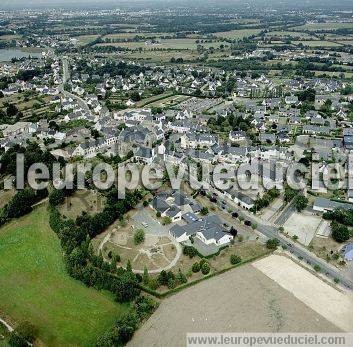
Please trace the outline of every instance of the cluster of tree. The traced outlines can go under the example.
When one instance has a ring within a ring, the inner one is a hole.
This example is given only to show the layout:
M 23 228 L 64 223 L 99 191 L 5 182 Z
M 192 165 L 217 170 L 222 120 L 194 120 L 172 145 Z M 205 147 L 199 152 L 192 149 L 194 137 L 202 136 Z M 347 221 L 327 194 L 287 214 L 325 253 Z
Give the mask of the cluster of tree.
M 335 209 L 337 210 L 325 212 L 322 217 L 327 220 L 331 220 L 332 238 L 336 241 L 340 243 L 344 242 L 350 239 L 353 235 L 352 229 L 347 228 L 353 226 L 353 209 L 347 210 Z
M 187 256 L 189 256 L 189 258 L 191 258 L 195 257 L 198 253 L 196 249 L 192 246 L 184 246 L 183 250 L 183 254 Z
M 254 203 L 254 205 L 251 209 L 251 211 L 255 213 L 260 210 L 270 205 L 270 203 L 276 199 L 280 194 L 279 190 L 275 188 L 271 188 L 273 189 L 268 190 L 263 196 L 256 199 Z
M 200 271 L 205 275 L 209 274 L 210 270 L 210 266 L 206 259 L 201 259 L 201 261 L 199 262 L 194 263 L 192 266 L 192 270 L 195 274 L 196 273 Z
M 52 206 L 50 217 L 50 223 L 54 231 L 57 232 L 65 252 L 69 255 L 74 248 L 80 246 L 80 244 L 86 240 L 87 234 L 90 239 L 93 238 L 102 232 L 117 219 L 122 219 L 125 213 L 135 206 L 142 198 L 142 193 L 137 190 L 133 192 L 127 192 L 125 199 L 118 199 L 118 191 L 116 188 L 112 188 L 109 192 L 106 193 L 106 202 L 104 210 L 92 216 L 86 213 L 84 213 L 77 217 L 75 221 L 71 220 L 64 220 L 60 215 L 55 206 Z
M 147 318 L 154 312 L 158 305 L 152 299 L 143 296 L 139 296 L 134 302 L 130 310 L 126 313 L 117 321 L 112 329 L 101 336 L 98 340 L 96 344 L 97 347 L 122 346 L 126 344 L 132 337 L 134 333 L 137 329 L 140 323 Z
M 16 154 L 24 154 L 24 174 L 26 178 L 28 170 L 32 164 L 37 163 L 42 163 L 46 165 L 51 173 L 51 169 L 54 162 L 58 162 L 64 166 L 65 162 L 63 159 L 56 160 L 54 156 L 51 155 L 49 151 L 42 151 L 37 143 L 29 143 L 26 147 L 22 147 L 17 144 L 9 149 L 9 150 L 2 154 L 1 158 L 2 168 L 1 166 L 2 172 L 6 175 L 16 175 Z
M 232 254 L 230 257 L 230 262 L 233 266 L 234 265 L 241 263 L 242 260 L 240 256 L 235 254 Z
M 294 199 L 294 205 L 298 212 L 300 212 L 305 209 L 308 205 L 308 200 L 305 196 L 301 195 L 297 195 Z
M 177 274 L 175 274 L 171 271 L 166 272 L 168 271 L 163 270 L 159 275 L 157 279 L 157 282 L 159 286 L 165 286 L 169 288 L 170 289 L 172 289 L 180 285 L 187 283 L 187 279 L 180 269 L 179 269 Z
M 331 221 L 332 238 L 336 241 L 340 243 L 342 243 L 348 241 L 352 235 L 351 236 L 351 232 L 346 225 L 344 225 L 340 224 L 335 221 L 333 221 L 332 223 Z
M 288 203 L 294 199 L 298 193 L 298 191 L 294 190 L 294 189 L 287 185 L 285 186 L 284 195 L 284 200 L 287 204 Z
M 145 234 L 144 230 L 140 229 L 137 229 L 134 233 L 134 241 L 135 245 L 138 245 L 144 242 L 145 238 Z
M 278 247 L 280 243 L 278 239 L 268 239 L 266 243 L 266 247 L 271 250 L 276 250 Z
M 27 214 L 32 211 L 32 206 L 36 203 L 43 199 L 48 195 L 48 191 L 45 189 L 36 191 L 30 188 L 25 188 L 25 189 L 18 191 L 15 195 L 0 211 L 0 225 L 2 225 L 14 218 L 18 218 Z
M 353 86 L 351 85 L 346 85 L 348 86 L 344 86 L 346 87 L 342 89 L 341 92 L 342 95 L 346 95 L 353 94 Z
M 1 124 L 14 123 L 18 121 L 22 116 L 22 113 L 14 104 L 10 103 L 5 103 L 4 106 L 4 108 L 0 110 L 0 122 Z
M 236 115 L 230 114 L 230 115 L 225 117 L 221 116 L 216 117 L 218 118 L 211 117 L 208 121 L 208 125 L 211 129 L 212 130 L 216 132 L 228 132 L 232 130 L 237 131 L 237 130 L 246 131 L 250 129 L 251 127 L 251 117 L 245 118 Z
M 323 214 L 323 218 L 327 220 L 331 220 L 344 225 L 349 226 L 353 226 L 353 209 L 348 210 L 336 209 L 334 211 L 330 211 L 326 212 Z
M 21 323 L 10 333 L 8 344 L 13 347 L 26 347 L 33 344 L 35 341 L 38 334 L 38 330 L 35 326 L 30 323 L 26 321 Z
M 140 322 L 150 315 L 157 306 L 152 299 L 140 297 L 140 282 L 145 279 L 139 275 L 134 275 L 129 261 L 125 269 L 116 265 L 120 257 L 110 256 L 111 262 L 106 262 L 101 255 L 94 254 L 91 244 L 91 238 L 105 229 L 108 224 L 118 219 L 122 219 L 124 214 L 141 200 L 142 196 L 140 191 L 128 192 L 124 200 L 119 199 L 115 188 L 108 192 L 106 205 L 103 212 L 91 217 L 84 215 L 78 217 L 76 221 L 64 219 L 57 210 L 56 204 L 60 203 L 62 196 L 54 198 L 57 193 L 52 193 L 50 212 L 50 225 L 59 237 L 64 250 L 66 267 L 70 276 L 81 281 L 86 285 L 101 290 L 107 290 L 115 294 L 117 301 L 121 303 L 131 302 L 131 311 L 118 320 L 114 328 L 99 338 L 97 346 L 105 346 L 122 345 L 129 341 Z
M 82 74 L 87 74 L 91 76 L 94 75 L 103 76 L 104 74 L 108 74 L 112 77 L 121 76 L 125 78 L 129 77 L 133 75 L 139 75 L 141 72 L 144 73 L 148 70 L 150 70 L 150 67 L 144 65 L 130 64 L 125 62 L 119 61 L 109 61 L 104 64 L 97 64 L 92 66 L 91 62 L 85 60 L 78 63 L 77 68 L 78 72 Z
M 180 57 L 181 58 L 176 58 L 172 57 L 170 61 L 171 63 L 175 63 L 180 64 L 184 63 L 184 59 Z
M 310 88 L 305 90 L 304 90 L 297 93 L 297 94 L 299 101 L 306 102 L 314 102 L 315 100 L 316 93 L 315 89 Z

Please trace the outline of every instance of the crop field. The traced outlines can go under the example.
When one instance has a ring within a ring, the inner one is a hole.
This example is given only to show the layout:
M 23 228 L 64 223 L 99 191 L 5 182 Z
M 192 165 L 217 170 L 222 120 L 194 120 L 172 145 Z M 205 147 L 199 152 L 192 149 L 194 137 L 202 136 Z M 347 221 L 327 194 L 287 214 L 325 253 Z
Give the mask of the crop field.
M 8 41 L 15 40 L 20 38 L 20 36 L 16 35 L 1 35 L 0 37 L 0 41 Z
M 93 41 L 99 37 L 99 35 L 81 35 L 83 36 L 74 37 L 78 40 L 78 44 L 80 45 L 84 45 L 88 44 Z
M 262 31 L 259 29 L 238 29 L 240 30 L 235 30 L 224 32 L 219 32 L 214 34 L 215 36 L 224 38 L 229 39 L 242 39 L 250 36 L 259 34 Z
M 195 50 L 163 51 L 144 50 L 142 51 L 130 51 L 122 52 L 121 56 L 125 59 L 131 59 L 138 60 L 151 61 L 161 63 L 170 62 L 171 58 L 182 58 L 185 60 L 192 60 L 197 58 L 198 54 Z
M 273 31 L 266 33 L 266 37 L 274 37 L 283 38 L 288 37 L 295 38 L 306 39 L 311 40 L 309 39 L 314 39 L 316 38 L 312 35 L 308 34 L 304 32 L 283 31 L 282 31 Z
M 323 23 L 308 23 L 304 25 L 293 28 L 295 30 L 300 30 L 319 31 L 332 31 L 337 29 L 352 28 L 353 28 L 353 22 L 342 23 L 340 22 L 327 22 Z
M 137 36 L 142 37 L 155 37 L 168 36 L 172 36 L 172 34 L 164 33 L 158 33 L 138 32 L 123 32 L 121 33 L 109 34 L 103 37 L 103 39 L 129 39 L 133 38 Z
M 229 332 L 266 332 L 270 333 L 289 332 L 340 332 L 340 329 L 298 299 L 288 291 L 250 264 L 247 264 L 186 289 L 168 298 L 162 302 L 157 310 L 136 334 L 127 347 L 150 346 L 161 347 L 169 344 L 173 340 L 173 347 L 185 346 L 185 335 L 189 332 L 212 332 L 216 331 Z M 321 300 L 326 298 L 320 295 Z
M 225 43 L 220 41 L 216 41 L 208 42 L 210 40 L 204 41 L 201 39 L 197 42 L 199 40 L 188 38 L 184 38 L 182 39 L 162 39 L 156 43 L 151 43 L 147 41 L 131 42 L 106 43 L 101 43 L 96 46 L 107 46 L 122 47 L 132 49 L 139 49 L 141 48 L 146 50 L 159 49 L 166 49 L 185 50 L 189 49 L 190 50 L 196 50 L 198 45 L 204 46 L 202 47 L 207 48 L 213 47 L 218 49 L 221 45 L 230 46 Z
M 19 322 L 25 318 L 39 328 L 39 339 L 47 346 L 94 346 L 97 337 L 113 326 L 116 319 L 126 310 L 125 306 L 119 305 L 115 302 L 112 296 L 87 287 L 69 277 L 66 272 L 59 240 L 49 226 L 47 208 L 44 204 L 28 215 L 12 222 L 0 229 L 0 310 L 14 321 Z
M 314 47 L 335 47 L 340 46 L 340 44 L 335 42 L 328 41 L 322 40 L 312 40 L 310 41 L 292 41 L 294 42 L 292 43 L 297 45 L 301 43 L 302 44 L 305 46 Z

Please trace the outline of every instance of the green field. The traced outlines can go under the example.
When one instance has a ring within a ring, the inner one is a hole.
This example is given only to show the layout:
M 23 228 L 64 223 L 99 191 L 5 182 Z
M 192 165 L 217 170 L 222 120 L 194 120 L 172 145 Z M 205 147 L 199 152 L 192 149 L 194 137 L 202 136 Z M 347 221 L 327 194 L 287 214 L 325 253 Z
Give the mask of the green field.
M 338 22 L 326 22 L 322 23 L 308 23 L 304 25 L 293 28 L 293 30 L 300 30 L 319 31 L 326 31 L 340 29 L 349 28 L 353 28 L 353 22 L 342 23 Z
M 109 46 L 122 47 L 132 49 L 137 49 L 141 48 L 146 50 L 159 49 L 165 49 L 184 50 L 188 49 L 192 50 L 196 50 L 198 45 L 204 46 L 202 47 L 207 48 L 213 47 L 214 48 L 218 48 L 222 45 L 229 46 L 229 44 L 219 41 L 214 40 L 213 42 L 201 42 L 203 39 L 199 39 L 200 43 L 196 43 L 197 39 L 184 38 L 182 39 L 162 39 L 157 43 L 151 43 L 144 41 L 133 42 L 129 42 L 107 43 L 97 44 L 97 46 Z
M 219 32 L 214 34 L 215 36 L 230 39 L 243 39 L 244 37 L 248 37 L 250 36 L 259 34 L 261 31 L 261 29 L 242 29 L 238 30 L 235 30 L 223 32 Z
M 327 41 L 318 40 L 314 41 L 294 41 L 291 43 L 296 44 L 303 44 L 304 46 L 315 47 L 335 47 L 340 46 L 340 44 L 335 42 Z
M 112 296 L 87 287 L 69 277 L 66 273 L 59 240 L 48 225 L 48 214 L 45 206 L 41 206 L 29 215 L 14 221 L 0 229 L 0 310 L 14 321 L 18 322 L 26 320 L 31 322 L 39 328 L 39 337 L 47 346 L 91 346 L 95 344 L 96 338 L 112 326 L 116 320 L 127 308 L 114 302 Z
M 85 45 L 90 43 L 97 39 L 100 36 L 98 35 L 81 35 L 83 36 L 78 36 L 74 38 L 78 40 L 78 45 Z
M 272 31 L 265 34 L 266 37 L 274 37 L 283 38 L 287 37 L 305 39 L 311 40 L 309 39 L 315 39 L 315 37 L 309 34 L 302 32 L 283 31 Z

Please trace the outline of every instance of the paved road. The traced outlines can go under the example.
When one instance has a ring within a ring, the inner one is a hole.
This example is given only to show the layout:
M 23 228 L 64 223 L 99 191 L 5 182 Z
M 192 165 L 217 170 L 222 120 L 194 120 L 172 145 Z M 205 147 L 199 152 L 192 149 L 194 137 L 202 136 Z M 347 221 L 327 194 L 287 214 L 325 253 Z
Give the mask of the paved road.
M 283 226 L 285 223 L 291 216 L 295 211 L 296 209 L 292 201 L 289 205 L 287 205 L 283 211 L 280 214 L 275 221 L 274 224 L 279 226 Z
M 62 59 L 63 71 L 63 83 L 59 88 L 59 90 L 63 93 L 65 97 L 70 97 L 76 101 L 83 110 L 87 113 L 91 113 L 89 108 L 85 100 L 78 96 L 74 94 L 64 90 L 64 86 L 66 82 L 70 79 L 70 72 L 69 65 L 67 57 L 63 57 Z
M 338 270 L 333 266 L 329 264 L 299 244 L 284 235 L 279 233 L 278 228 L 271 224 L 267 224 L 259 218 L 251 213 L 241 208 L 240 209 L 236 203 L 226 198 L 224 198 L 229 209 L 238 212 L 251 222 L 257 224 L 257 231 L 264 235 L 270 239 L 278 239 L 282 246 L 286 246 L 293 255 L 300 257 L 309 264 L 313 266 L 316 265 L 320 266 L 321 270 L 328 278 L 333 279 L 337 278 L 341 284 L 353 290 L 353 281 L 352 277 Z M 220 192 L 212 188 L 211 191 L 219 195 Z
M 70 73 L 68 61 L 67 57 L 65 57 L 62 59 L 63 71 L 63 84 L 65 84 L 70 78 Z
M 89 108 L 85 100 L 78 96 L 74 94 L 67 91 L 63 91 L 63 93 L 65 96 L 66 97 L 70 97 L 75 100 L 84 111 L 88 113 L 91 113 Z
M 275 238 L 279 240 L 280 244 L 284 246 L 287 246 L 291 253 L 298 257 L 302 257 L 304 260 L 312 265 L 319 265 L 323 274 L 324 272 L 328 277 L 332 279 L 336 278 L 339 279 L 340 283 L 352 289 L 353 289 L 353 283 L 352 279 L 342 273 L 334 267 L 318 257 L 299 244 L 294 242 L 289 238 L 280 233 L 276 227 L 268 225 L 261 223 L 247 212 L 242 211 L 243 215 L 246 214 L 247 218 L 251 221 L 257 224 L 257 230 L 268 238 L 273 239 Z

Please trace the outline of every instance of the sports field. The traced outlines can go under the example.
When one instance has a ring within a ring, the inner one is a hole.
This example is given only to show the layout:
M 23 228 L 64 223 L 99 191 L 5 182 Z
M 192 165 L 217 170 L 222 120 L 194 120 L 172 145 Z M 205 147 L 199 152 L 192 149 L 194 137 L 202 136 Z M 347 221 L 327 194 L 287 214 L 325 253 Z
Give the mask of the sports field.
M 41 206 L 29 215 L 14 221 L 0 229 L 0 311 L 7 315 L 12 321 L 19 322 L 24 319 L 31 322 L 39 328 L 39 337 L 47 346 L 94 346 L 97 337 L 111 327 L 119 316 L 126 308 L 114 302 L 112 296 L 87 287 L 69 277 L 66 273 L 59 240 L 49 226 L 46 206 Z

